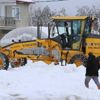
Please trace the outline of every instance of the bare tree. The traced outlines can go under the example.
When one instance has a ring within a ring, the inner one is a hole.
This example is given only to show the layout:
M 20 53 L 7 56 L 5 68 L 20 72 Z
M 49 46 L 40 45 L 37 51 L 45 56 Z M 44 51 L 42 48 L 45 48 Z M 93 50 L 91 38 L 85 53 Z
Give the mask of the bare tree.
M 37 23 L 38 19 L 42 16 L 42 12 L 41 8 L 37 8 L 32 14 L 31 12 L 31 24 L 33 25 L 37 25 Z
M 90 8 L 88 6 L 84 6 L 80 8 L 78 8 L 77 13 L 77 15 L 82 16 L 86 16 L 90 15 Z
M 47 5 L 46 8 L 45 6 L 42 12 L 42 19 L 44 27 L 46 24 L 47 26 L 48 21 L 49 23 L 50 18 L 53 14 L 51 10 Z
M 93 7 L 84 6 L 78 9 L 77 11 L 77 15 L 82 16 L 93 16 L 97 18 L 98 18 L 98 19 L 94 26 L 94 30 L 100 30 L 100 10 L 99 6 L 95 5 L 91 6 Z
M 51 16 L 57 16 L 55 15 L 59 16 L 63 16 L 67 15 L 66 12 L 65 8 L 63 8 L 59 11 L 58 12 L 55 10 L 52 11 L 49 7 L 49 6 L 44 7 L 43 9 L 39 8 L 33 10 L 33 12 L 31 7 L 31 13 L 30 11 L 31 16 L 30 20 L 31 19 L 30 23 L 32 23 L 29 25 L 35 25 L 36 26 L 37 25 L 37 21 L 40 19 L 43 26 L 47 26 L 49 21 L 50 21 Z
M 91 6 L 93 7 L 85 6 L 82 7 L 77 9 L 77 15 L 84 16 L 94 16 L 99 18 L 100 20 L 100 10 L 99 6 L 95 5 Z
M 65 8 L 63 8 L 57 13 L 61 16 L 66 16 L 67 15 L 66 12 Z
M 50 17 L 55 15 L 57 13 L 53 11 L 51 11 L 51 10 L 47 5 L 46 7 L 42 8 L 44 9 L 38 8 L 31 12 L 31 25 L 35 25 L 36 26 L 38 21 L 41 20 L 41 24 L 45 26 L 47 25 L 50 19 Z

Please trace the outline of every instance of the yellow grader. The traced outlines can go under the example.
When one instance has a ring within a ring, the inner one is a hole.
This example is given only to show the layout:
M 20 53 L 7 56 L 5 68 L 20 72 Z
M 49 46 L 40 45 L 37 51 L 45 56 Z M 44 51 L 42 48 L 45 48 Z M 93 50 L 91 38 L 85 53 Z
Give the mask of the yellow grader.
M 98 58 L 100 62 L 100 34 L 94 34 L 95 25 L 97 22 L 96 18 L 85 16 L 56 16 L 51 18 L 52 20 L 48 25 L 48 38 L 41 38 L 41 33 L 38 28 L 37 34 L 37 38 L 36 40 L 28 41 L 23 41 L 19 40 L 19 42 L 13 43 L 9 45 L 0 48 L 0 69 L 8 69 L 9 65 L 9 63 L 12 67 L 16 67 L 25 65 L 27 63 L 27 59 L 29 59 L 33 61 L 34 62 L 39 61 L 43 61 L 48 64 L 54 62 L 54 64 L 58 64 L 59 62 L 64 60 L 67 63 L 74 63 L 78 66 L 83 64 L 84 65 L 86 64 L 88 53 L 91 52 Z

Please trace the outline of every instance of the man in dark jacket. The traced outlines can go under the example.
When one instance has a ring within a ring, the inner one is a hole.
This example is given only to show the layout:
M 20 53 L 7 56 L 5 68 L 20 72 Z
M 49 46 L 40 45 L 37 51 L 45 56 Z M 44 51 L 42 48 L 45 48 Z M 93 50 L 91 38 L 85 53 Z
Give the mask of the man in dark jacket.
M 89 56 L 87 62 L 86 68 L 86 72 L 85 85 L 88 89 L 89 87 L 89 83 L 91 79 L 93 79 L 98 88 L 99 90 L 100 88 L 100 84 L 98 79 L 99 73 L 98 75 L 98 71 L 100 67 L 100 66 L 99 62 L 96 58 L 92 53 L 89 53 Z

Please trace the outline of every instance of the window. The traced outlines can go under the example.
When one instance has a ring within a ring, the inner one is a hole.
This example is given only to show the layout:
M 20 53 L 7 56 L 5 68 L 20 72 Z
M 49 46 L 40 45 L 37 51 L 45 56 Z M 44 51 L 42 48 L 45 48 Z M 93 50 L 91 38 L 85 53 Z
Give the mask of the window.
M 57 24 L 59 33 L 60 34 L 66 33 L 66 29 L 64 25 L 64 24 L 63 20 L 61 23 L 60 20 Z
M 70 49 L 70 48 L 74 50 L 76 50 L 80 49 L 81 38 L 82 34 L 81 36 L 81 30 L 82 20 L 66 20 L 58 21 L 60 20 L 56 21 L 55 20 L 55 24 L 52 29 L 51 34 L 53 37 L 52 37 L 55 41 L 59 42 L 62 46 L 64 48 Z
M 89 34 L 91 31 L 92 22 L 92 18 L 90 18 L 88 17 L 86 21 L 85 28 L 84 34 L 85 32 L 85 34 Z
M 81 39 L 80 41 L 81 37 L 81 24 L 82 24 L 80 20 L 74 20 L 72 23 L 72 40 L 73 38 L 72 45 L 72 49 L 77 50 L 80 48 L 80 43 Z
M 17 20 L 21 19 L 20 18 L 20 8 L 18 7 L 13 7 L 12 10 L 12 17 L 13 17 Z
M 73 34 L 75 35 L 76 34 L 80 34 L 81 26 L 81 21 L 75 20 L 77 21 L 73 21 L 73 28 L 72 26 L 73 30 Z

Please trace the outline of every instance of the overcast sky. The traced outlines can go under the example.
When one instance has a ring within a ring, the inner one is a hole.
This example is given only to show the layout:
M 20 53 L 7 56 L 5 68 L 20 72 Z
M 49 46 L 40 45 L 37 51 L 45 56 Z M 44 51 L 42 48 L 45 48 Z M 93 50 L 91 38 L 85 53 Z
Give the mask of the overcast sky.
M 68 0 L 68 1 L 61 1 L 61 2 L 49 2 L 49 3 L 45 3 L 43 2 L 43 3 L 37 3 L 34 5 L 35 7 L 44 7 L 44 6 L 48 5 L 52 10 L 59 10 L 63 7 L 65 8 L 68 15 L 75 15 L 76 14 L 77 8 L 84 6 L 84 5 L 87 5 L 91 7 L 92 5 L 97 5 L 100 8 L 100 0 Z M 34 1 L 34 0 L 33 0 Z M 41 0 L 40 1 L 41 1 Z M 43 0 L 42 0 L 43 1 Z

